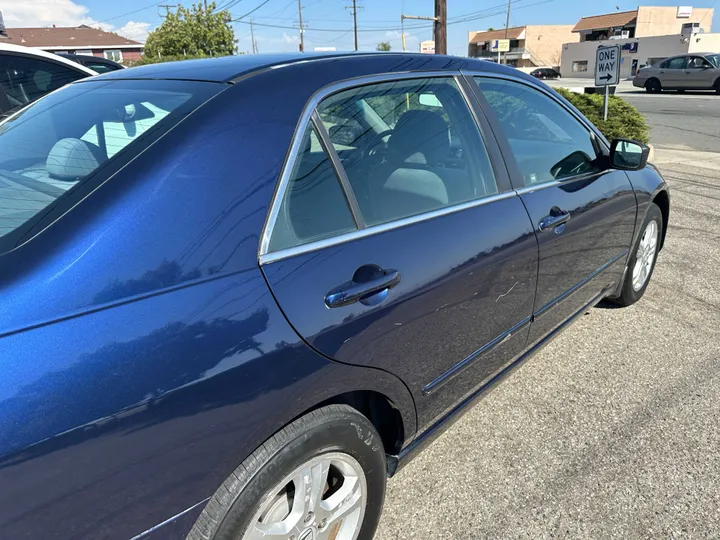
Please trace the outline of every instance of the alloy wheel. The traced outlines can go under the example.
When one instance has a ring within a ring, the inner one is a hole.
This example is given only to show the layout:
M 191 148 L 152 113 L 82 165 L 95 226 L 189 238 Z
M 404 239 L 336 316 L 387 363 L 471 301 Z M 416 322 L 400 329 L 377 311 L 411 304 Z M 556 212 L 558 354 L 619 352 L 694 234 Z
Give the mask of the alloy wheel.
M 359 463 L 350 455 L 338 452 L 317 456 L 298 467 L 271 490 L 263 499 L 242 540 L 356 540 L 362 526 L 367 500 L 367 487 L 365 475 Z
M 636 260 L 634 267 L 633 266 L 632 281 L 633 289 L 637 292 L 644 286 L 649 276 L 652 269 L 657 251 L 658 237 L 659 229 L 655 220 L 649 222 L 644 231 L 637 249 Z

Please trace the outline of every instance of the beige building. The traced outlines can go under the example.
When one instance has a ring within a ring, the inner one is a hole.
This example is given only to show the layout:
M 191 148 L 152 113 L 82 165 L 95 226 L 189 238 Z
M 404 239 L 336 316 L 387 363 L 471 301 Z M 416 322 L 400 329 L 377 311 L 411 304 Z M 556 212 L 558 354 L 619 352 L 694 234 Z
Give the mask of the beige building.
M 509 64 L 519 68 L 550 67 L 558 67 L 560 63 L 563 44 L 579 41 L 579 35 L 573 33 L 573 25 L 529 25 L 507 29 L 507 36 L 510 41 L 510 51 L 506 53 L 500 53 L 500 58 Z M 504 28 L 500 30 L 469 33 L 468 56 L 494 61 L 498 61 L 498 53 L 491 51 L 492 40 L 505 39 L 506 32 Z
M 582 18 L 574 27 L 572 31 L 578 34 L 580 42 L 591 41 L 598 41 L 606 39 L 621 39 L 682 34 L 685 27 L 695 28 L 699 32 L 709 33 L 712 25 L 713 8 L 694 8 L 690 6 L 671 6 L 667 7 L 649 6 L 640 6 L 636 10 L 586 17 Z
M 579 42 L 563 44 L 560 72 L 563 77 L 594 78 L 596 49 L 600 46 L 617 45 L 621 47 L 620 77 L 624 79 L 634 76 L 640 66 L 654 64 L 670 56 L 696 52 L 720 52 L 720 34 L 710 34 L 714 9 L 699 9 L 688 6 L 662 7 L 642 6 L 636 10 L 583 18 L 573 27 L 573 32 L 581 37 Z

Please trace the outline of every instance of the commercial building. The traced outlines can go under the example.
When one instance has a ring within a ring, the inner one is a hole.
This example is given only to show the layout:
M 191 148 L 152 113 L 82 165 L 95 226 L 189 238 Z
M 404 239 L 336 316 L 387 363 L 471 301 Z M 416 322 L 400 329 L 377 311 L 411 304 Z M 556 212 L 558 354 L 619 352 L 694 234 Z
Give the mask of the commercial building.
M 560 72 L 563 77 L 585 77 L 590 78 L 594 77 L 596 49 L 600 46 L 617 45 L 621 47 L 620 77 L 625 78 L 632 77 L 640 66 L 651 65 L 670 56 L 695 52 L 711 52 L 720 51 L 720 34 L 710 34 L 714 9 L 699 9 L 688 6 L 662 7 L 642 6 L 636 10 L 582 18 L 571 31 L 581 39 L 563 44 Z
M 501 53 L 501 59 L 511 65 L 519 68 L 552 67 L 557 68 L 560 64 L 563 44 L 578 41 L 580 36 L 573 33 L 573 25 L 529 25 L 518 27 L 508 28 L 507 37 L 510 41 L 510 50 L 506 53 Z M 505 28 L 497 30 L 478 32 L 470 32 L 468 42 L 468 56 L 494 61 L 498 60 L 498 52 L 491 52 L 491 44 L 493 40 L 503 39 L 507 36 Z
M 90 27 L 86 25 L 75 27 L 13 28 L 6 28 L 7 38 L 2 38 L 3 42 L 42 49 L 48 52 L 57 53 L 62 52 L 98 56 L 117 61 L 136 60 L 140 58 L 143 50 L 143 44 L 126 38 L 117 34 Z

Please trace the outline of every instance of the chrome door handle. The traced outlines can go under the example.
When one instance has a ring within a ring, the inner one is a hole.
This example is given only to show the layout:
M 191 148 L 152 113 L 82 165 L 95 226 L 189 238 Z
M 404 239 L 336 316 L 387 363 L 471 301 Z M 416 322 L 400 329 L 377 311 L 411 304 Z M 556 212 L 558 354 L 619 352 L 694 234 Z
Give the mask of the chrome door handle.
M 550 215 L 546 216 L 539 221 L 538 226 L 538 230 L 541 232 L 554 229 L 559 226 L 563 225 L 569 221 L 571 216 L 569 212 L 561 210 L 554 206 L 551 210 Z
M 352 280 L 347 282 L 339 286 L 328 292 L 325 298 L 325 304 L 330 308 L 336 308 L 351 304 L 359 301 L 364 304 L 365 298 L 389 289 L 397 285 L 400 281 L 400 273 L 396 270 L 384 270 L 374 265 L 367 265 L 357 270 Z M 374 305 L 376 302 L 369 302 L 369 305 Z M 366 275 L 371 272 L 370 276 Z

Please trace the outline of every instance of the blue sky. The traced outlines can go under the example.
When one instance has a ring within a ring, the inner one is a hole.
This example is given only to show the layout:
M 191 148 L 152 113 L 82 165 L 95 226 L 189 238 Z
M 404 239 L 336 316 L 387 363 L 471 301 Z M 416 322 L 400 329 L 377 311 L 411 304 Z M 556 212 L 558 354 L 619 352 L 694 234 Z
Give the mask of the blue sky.
M 140 41 L 161 21 L 159 4 L 177 4 L 179 0 L 121 0 L 18 0 L 1 6 L 7 27 L 91 24 L 100 26 Z M 249 17 L 255 21 L 255 36 L 259 52 L 296 51 L 298 46 L 297 13 L 297 0 L 217 0 L 218 6 L 229 5 L 235 19 L 254 12 L 234 25 L 239 51 L 251 51 Z M 381 41 L 390 41 L 393 50 L 401 50 L 400 14 L 433 15 L 434 0 L 358 0 L 359 48 L 366 50 L 373 49 Z M 583 16 L 635 9 L 639 3 L 622 0 L 601 0 L 591 3 L 574 0 L 512 0 L 510 25 L 541 24 L 573 24 Z M 351 11 L 345 8 L 353 0 L 303 0 L 303 20 L 307 27 L 305 34 L 306 51 L 315 47 L 334 46 L 339 50 L 351 50 L 353 46 L 352 20 Z M 466 55 L 468 31 L 505 27 L 506 0 L 448 0 L 448 53 Z M 406 21 L 406 35 L 408 50 L 417 51 L 419 41 L 432 38 L 432 24 L 416 21 Z M 677 5 L 677 1 L 657 0 L 640 5 Z M 714 0 L 704 0 L 691 4 L 695 7 L 714 7 Z

